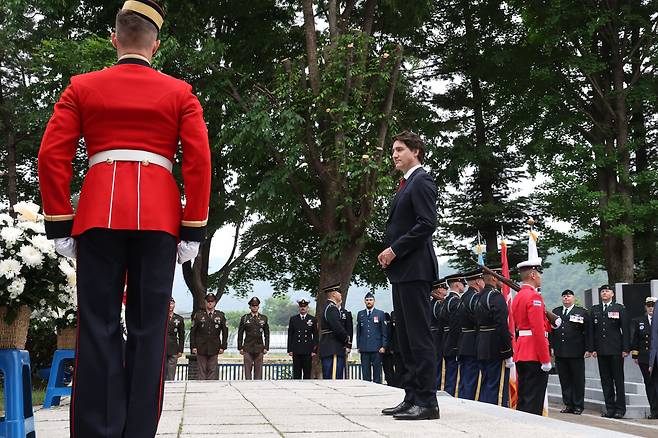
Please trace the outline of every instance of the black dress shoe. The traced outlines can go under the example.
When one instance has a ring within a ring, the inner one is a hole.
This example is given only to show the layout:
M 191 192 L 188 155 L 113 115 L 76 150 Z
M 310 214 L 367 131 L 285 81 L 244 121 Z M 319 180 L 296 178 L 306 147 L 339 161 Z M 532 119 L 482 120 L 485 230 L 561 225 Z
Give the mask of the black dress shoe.
M 613 418 L 614 414 L 614 412 L 610 411 L 611 412 L 606 411 L 601 414 L 601 417 L 609 418 Z
M 658 413 L 654 413 L 650 414 L 647 418 L 648 419 L 658 419 Z
M 386 408 L 381 411 L 383 415 L 394 415 L 403 412 L 407 410 L 413 406 L 411 403 L 404 401 L 402 402 L 396 406 L 391 408 Z
M 565 407 L 559 412 L 562 413 L 574 413 L 574 409 L 570 407 Z
M 437 407 L 423 407 L 414 405 L 405 411 L 394 415 L 393 418 L 397 420 L 420 420 L 439 419 L 440 417 L 438 405 Z
M 613 416 L 613 418 L 617 419 L 621 419 L 624 418 L 625 414 L 620 412 L 616 412 Z
M 578 408 L 574 408 L 572 413 L 576 415 L 581 415 L 583 411 L 583 409 Z

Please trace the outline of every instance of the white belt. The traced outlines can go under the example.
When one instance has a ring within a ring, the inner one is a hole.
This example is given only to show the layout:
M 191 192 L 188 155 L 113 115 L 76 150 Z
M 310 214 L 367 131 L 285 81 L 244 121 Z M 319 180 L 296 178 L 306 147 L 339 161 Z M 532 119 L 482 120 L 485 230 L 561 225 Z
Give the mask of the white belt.
M 152 163 L 160 166 L 166 169 L 170 172 L 172 171 L 173 165 L 169 159 L 161 155 L 143 150 L 121 149 L 113 149 L 99 152 L 90 157 L 89 162 L 90 167 L 103 162 L 111 164 L 115 161 L 121 161 L 140 162 L 146 166 Z
M 518 337 L 532 336 L 532 334 L 533 334 L 531 330 L 519 330 L 518 335 Z M 548 337 L 548 333 L 544 332 L 544 336 L 547 337 Z

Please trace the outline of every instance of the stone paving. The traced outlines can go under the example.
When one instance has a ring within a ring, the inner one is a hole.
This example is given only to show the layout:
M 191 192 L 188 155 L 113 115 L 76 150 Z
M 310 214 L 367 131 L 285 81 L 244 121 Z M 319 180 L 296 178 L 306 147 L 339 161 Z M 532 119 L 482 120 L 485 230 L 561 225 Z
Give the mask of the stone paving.
M 438 437 L 445 438 L 460 437 L 553 438 L 557 436 L 574 437 L 628 437 L 632 435 L 527 414 L 486 404 L 456 399 L 440 393 L 439 400 L 442 419 L 429 421 L 400 421 L 380 415 L 381 408 L 397 405 L 404 393 L 396 388 L 354 380 L 338 381 L 312 380 L 308 381 L 259 381 L 167 382 L 163 413 L 157 436 L 162 438 L 265 437 L 328 437 Z M 69 436 L 67 399 L 58 407 L 35 411 L 37 438 L 64 438 Z

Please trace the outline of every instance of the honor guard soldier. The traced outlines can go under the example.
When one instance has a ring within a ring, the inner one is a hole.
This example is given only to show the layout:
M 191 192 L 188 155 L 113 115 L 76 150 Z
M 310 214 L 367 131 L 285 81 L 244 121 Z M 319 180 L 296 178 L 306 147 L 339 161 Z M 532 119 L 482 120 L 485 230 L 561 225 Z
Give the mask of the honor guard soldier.
M 592 321 L 590 332 L 590 336 L 592 340 L 592 355 L 597 358 L 601 383 L 605 401 L 606 411 L 602 413 L 602 417 L 623 419 L 626 411 L 624 376 L 624 358 L 628 356 L 630 351 L 630 326 L 624 306 L 613 301 L 614 293 L 609 285 L 602 285 L 599 289 L 601 303 L 593 306 L 590 310 L 590 317 Z
M 118 62 L 109 68 L 72 77 L 57 103 L 43 135 L 38 158 L 38 173 L 47 237 L 55 240 L 55 248 L 61 254 L 77 259 L 78 333 L 70 415 L 71 436 L 88 438 L 125 436 L 137 438 L 154 437 L 162 408 L 162 389 L 165 371 L 167 319 L 177 253 L 180 263 L 193 259 L 205 234 L 210 194 L 211 164 L 207 130 L 201 107 L 189 84 L 152 69 L 149 63 L 159 47 L 158 33 L 164 22 L 164 10 L 153 0 L 127 0 L 117 15 L 111 41 L 117 52 Z M 82 137 L 89 164 L 76 210 L 72 207 L 70 190 L 74 160 Z M 120 320 L 122 289 L 127 282 L 127 337 L 125 361 L 122 356 Z M 172 169 L 180 144 L 185 200 L 184 208 Z
M 481 268 L 464 274 L 468 287 L 461 297 L 460 304 L 458 311 L 458 318 L 460 322 L 461 332 L 458 354 L 459 362 L 459 380 L 456 397 L 463 399 L 475 400 L 477 390 L 479 375 L 479 368 L 477 360 L 477 327 L 474 313 L 479 291 L 484 287 Z
M 653 319 L 654 307 L 656 301 L 656 297 L 646 297 L 645 304 L 647 314 L 632 320 L 632 340 L 631 344 L 633 361 L 639 366 L 644 380 L 646 394 L 650 405 L 650 411 L 649 419 L 658 419 L 658 388 L 649 371 L 649 354 L 651 342 L 651 327 L 654 323 Z
M 170 301 L 167 335 L 166 349 L 167 359 L 167 367 L 166 380 L 174 380 L 178 360 L 181 356 L 184 349 L 185 335 L 185 323 L 183 318 L 174 312 L 175 306 L 175 301 L 172 297 Z
M 270 333 L 267 316 L 260 314 L 259 311 L 260 300 L 256 297 L 252 297 L 248 303 L 250 307 L 250 312 L 241 317 L 238 329 L 238 349 L 243 356 L 245 379 L 252 380 L 252 370 L 253 372 L 253 380 L 262 380 L 263 358 L 269 349 L 270 337 Z
M 190 346 L 192 354 L 196 355 L 198 367 L 198 380 L 218 380 L 218 355 L 223 353 L 227 348 L 228 332 L 228 327 L 224 313 L 215 309 L 217 301 L 214 294 L 210 293 L 205 296 L 206 305 L 206 309 L 200 310 L 194 313 L 192 317 L 192 326 L 190 332 Z
M 288 334 L 287 349 L 288 353 L 293 359 L 293 379 L 311 379 L 312 361 L 312 357 L 316 355 L 317 351 L 318 343 L 317 322 L 316 318 L 308 313 L 309 300 L 301 299 L 297 301 L 299 308 L 299 313 L 291 317 L 288 326 Z
M 520 290 L 512 301 L 512 311 L 517 333 L 517 349 L 514 356 L 518 378 L 518 397 L 517 410 L 542 416 L 546 390 L 548 381 L 548 373 L 552 367 L 551 363 L 548 339 L 546 330 L 547 324 L 544 301 L 538 290 L 541 286 L 542 258 L 534 258 L 517 264 L 522 283 Z
M 323 379 L 343 379 L 347 348 L 351 343 L 351 339 L 345 327 L 345 323 L 342 317 L 340 306 L 342 302 L 342 296 L 340 290 L 340 284 L 334 284 L 323 289 L 327 298 L 327 302 L 321 317 L 320 322 L 321 333 L 319 347 L 323 375 Z
M 443 327 L 440 321 L 441 305 L 447 293 L 448 287 L 443 278 L 432 283 L 432 288 L 430 304 L 431 308 L 431 321 L 430 328 L 435 349 L 437 368 L 437 383 L 436 388 L 440 390 L 443 373 Z
M 592 348 L 590 344 L 589 330 L 590 322 L 589 312 L 585 309 L 575 305 L 575 297 L 573 291 L 567 289 L 562 292 L 562 298 L 563 306 L 557 307 L 552 312 L 561 318 L 562 324 L 551 332 L 549 339 L 555 358 L 555 362 L 561 386 L 563 402 L 565 406 L 561 413 L 572 413 L 578 415 L 582 414 L 584 407 L 585 377 L 585 358 L 590 357 Z
M 458 382 L 458 370 L 459 366 L 458 359 L 459 342 L 461 335 L 461 326 L 458 311 L 460 303 L 461 297 L 464 292 L 465 285 L 460 274 L 447 276 L 446 280 L 449 288 L 448 293 L 442 304 L 440 316 L 441 321 L 440 324 L 443 328 L 443 358 L 444 368 L 441 389 L 454 397 L 456 393 Z
M 385 323 L 385 316 L 384 312 L 374 307 L 375 303 L 375 299 L 373 294 L 369 292 L 364 297 L 366 309 L 359 311 L 357 315 L 356 333 L 357 347 L 360 354 L 362 372 L 363 380 L 376 382 L 382 384 L 382 356 L 388 346 L 387 329 Z
M 347 371 L 347 363 L 353 346 L 354 332 L 354 328 L 353 317 L 352 312 L 346 309 L 343 302 L 340 309 L 341 313 L 341 320 L 348 335 L 350 340 L 346 346 L 346 353 L 344 367 L 343 371 L 342 371 L 344 378 L 348 378 Z
M 479 294 L 475 309 L 475 318 L 479 329 L 477 339 L 477 358 L 481 375 L 481 382 L 477 401 L 509 407 L 509 368 L 513 367 L 512 335 L 509 330 L 508 321 L 508 307 L 505 298 L 499 289 L 501 285 L 495 276 L 484 272 L 483 277 L 485 285 Z M 492 270 L 502 273 L 498 268 Z

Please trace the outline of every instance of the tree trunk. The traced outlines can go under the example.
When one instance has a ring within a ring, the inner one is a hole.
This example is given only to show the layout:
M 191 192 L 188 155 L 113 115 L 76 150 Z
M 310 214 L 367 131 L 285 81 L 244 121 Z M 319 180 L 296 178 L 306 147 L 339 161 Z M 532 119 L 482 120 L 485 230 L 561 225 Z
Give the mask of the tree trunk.
M 316 315 L 319 317 L 324 310 L 326 303 L 326 297 L 322 290 L 325 287 L 339 282 L 341 286 L 341 293 L 344 305 L 347 299 L 349 286 L 351 282 L 352 274 L 358 258 L 363 248 L 363 244 L 356 244 L 343 249 L 341 256 L 337 259 L 333 259 L 326 255 L 322 255 L 320 263 L 320 276 L 318 292 L 316 298 Z

